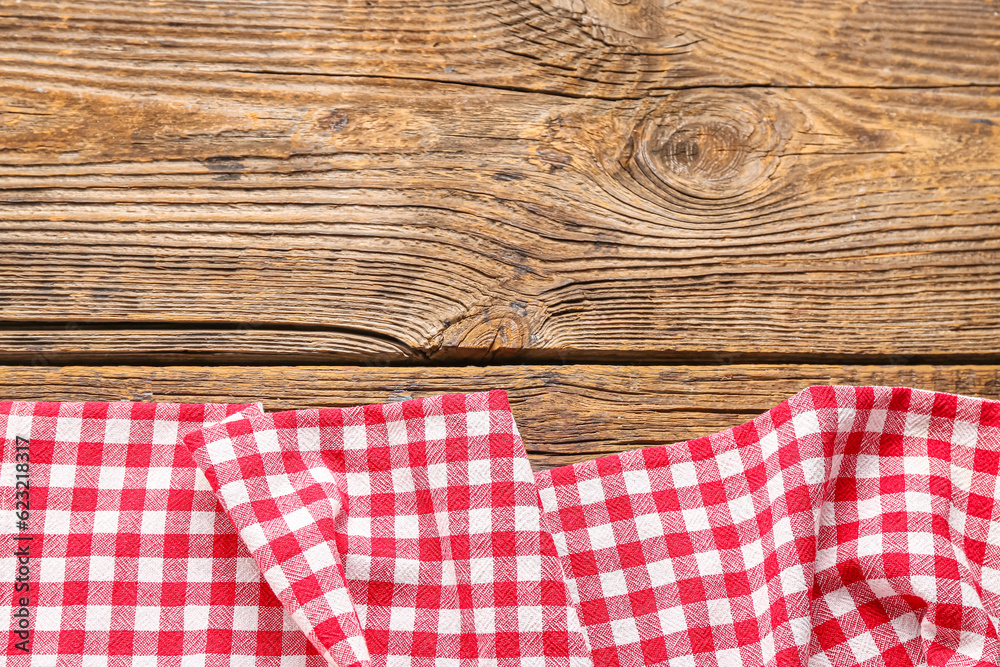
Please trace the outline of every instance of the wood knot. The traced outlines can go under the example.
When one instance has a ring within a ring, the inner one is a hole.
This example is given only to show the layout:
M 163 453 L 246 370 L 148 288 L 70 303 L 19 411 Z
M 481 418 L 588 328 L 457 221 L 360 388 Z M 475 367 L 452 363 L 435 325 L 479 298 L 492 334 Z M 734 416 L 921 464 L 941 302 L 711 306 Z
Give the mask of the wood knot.
M 605 45 L 628 46 L 632 50 L 642 52 L 644 47 L 653 49 L 649 53 L 662 53 L 663 47 L 680 46 L 679 42 L 690 42 L 690 36 L 677 34 L 677 17 L 670 7 L 677 3 L 660 0 L 543 0 L 559 9 L 568 10 L 571 16 L 584 32 Z M 533 2 L 541 4 L 538 0 Z
M 714 119 L 706 121 L 698 121 L 676 129 L 659 139 L 659 143 L 654 150 L 661 153 L 661 158 L 672 172 L 690 180 L 703 180 L 713 182 L 731 179 L 737 176 L 744 161 L 744 148 L 738 128 L 729 122 Z
M 316 123 L 318 128 L 335 132 L 342 130 L 348 123 L 349 119 L 346 113 L 340 110 L 334 109 L 321 117 Z
M 457 358 L 467 361 L 480 361 L 501 359 L 518 353 L 530 345 L 530 327 L 525 306 L 517 301 L 509 304 L 492 303 L 486 307 L 478 307 L 467 316 L 447 327 L 441 334 L 439 354 L 447 351 L 448 359 Z
M 669 100 L 640 127 L 634 159 L 640 169 L 669 189 L 690 197 L 702 199 L 725 199 L 744 196 L 762 185 L 775 168 L 779 145 L 784 141 L 775 122 L 779 112 L 769 100 L 754 94 L 685 92 Z

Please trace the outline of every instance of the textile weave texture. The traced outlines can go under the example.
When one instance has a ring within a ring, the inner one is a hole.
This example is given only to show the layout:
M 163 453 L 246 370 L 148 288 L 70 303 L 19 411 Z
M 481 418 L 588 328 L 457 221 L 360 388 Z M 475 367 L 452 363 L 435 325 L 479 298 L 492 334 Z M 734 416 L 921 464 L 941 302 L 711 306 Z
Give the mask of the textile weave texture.
M 265 581 L 181 439 L 189 433 L 253 406 L 117 403 L 0 402 L 0 430 L 5 436 L 0 482 L 0 591 L 11 622 L 3 664 L 53 667 L 65 665 L 305 665 L 318 667 L 327 663 L 291 620 Z M 27 526 L 19 526 L 15 505 L 22 475 L 29 484 Z M 20 650 L 19 601 L 29 599 L 29 651 Z M 17 574 L 25 559 L 29 574 L 23 578 Z M 26 547 L 29 554 L 19 564 L 18 551 Z
M 0 553 L 0 593 L 11 602 L 11 633 L 1 665 L 311 665 L 421 667 L 788 665 L 1000 665 L 1000 503 L 1000 402 L 917 390 L 885 387 L 811 387 L 742 426 L 688 442 L 637 450 L 533 474 L 504 392 L 441 396 L 383 405 L 264 414 L 259 406 L 191 406 L 114 403 L 0 403 L 0 429 L 6 436 L 0 473 L 0 523 L 6 534 Z M 29 542 L 29 651 L 19 650 L 18 548 Z M 30 453 L 30 519 L 19 527 L 15 510 L 19 451 Z

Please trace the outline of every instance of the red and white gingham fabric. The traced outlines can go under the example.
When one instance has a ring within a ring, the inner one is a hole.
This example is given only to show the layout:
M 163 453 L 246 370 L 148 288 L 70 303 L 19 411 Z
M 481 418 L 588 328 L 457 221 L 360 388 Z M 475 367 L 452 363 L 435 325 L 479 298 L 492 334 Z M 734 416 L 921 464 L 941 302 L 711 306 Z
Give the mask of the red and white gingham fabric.
M 373 664 L 394 667 L 489 665 L 495 667 L 591 666 L 586 643 L 551 534 L 542 532 L 537 489 L 504 393 L 495 391 L 344 409 L 305 410 L 268 415 L 247 412 L 186 438 L 188 444 L 275 593 L 304 632 L 334 666 L 349 667 Z
M 257 407 L 223 408 L 219 420 L 152 454 L 146 435 L 84 448 L 39 431 L 32 457 L 32 530 L 44 546 L 31 580 L 39 585 L 31 655 L 19 655 L 9 645 L 5 664 L 195 665 L 238 664 L 440 667 L 708 665 L 997 665 L 1000 661 L 1000 502 L 1000 402 L 923 391 L 882 387 L 812 387 L 740 427 L 683 443 L 634 451 L 532 475 L 503 392 L 448 396 L 379 406 L 263 414 Z M 7 422 L 3 470 L 4 514 L 10 506 L 11 418 Z M 155 468 L 167 468 L 169 484 L 143 488 Z M 28 413 L 65 410 L 34 404 L 11 404 Z M 4 550 L 0 566 L 12 573 L 17 565 Z
M 11 626 L 0 665 L 50 667 L 67 665 L 108 666 L 210 665 L 320 665 L 327 664 L 296 627 L 266 583 L 182 441 L 184 435 L 245 409 L 260 411 L 259 406 L 117 403 L 1 402 L 0 434 L 4 434 L 0 489 L 0 590 Z M 15 591 L 18 541 L 14 537 L 29 537 L 30 638 L 27 652 L 18 649 L 14 613 L 24 592 Z M 16 439 L 17 438 L 27 439 L 30 505 L 27 531 L 15 525 Z
M 748 423 L 711 436 L 674 445 L 634 451 L 536 474 L 547 528 L 553 533 L 587 630 L 595 665 L 890 665 L 996 665 L 1000 659 L 997 630 L 1000 614 L 1000 507 L 998 485 L 1000 458 L 1000 403 L 940 393 L 888 387 L 813 387 L 796 395 Z

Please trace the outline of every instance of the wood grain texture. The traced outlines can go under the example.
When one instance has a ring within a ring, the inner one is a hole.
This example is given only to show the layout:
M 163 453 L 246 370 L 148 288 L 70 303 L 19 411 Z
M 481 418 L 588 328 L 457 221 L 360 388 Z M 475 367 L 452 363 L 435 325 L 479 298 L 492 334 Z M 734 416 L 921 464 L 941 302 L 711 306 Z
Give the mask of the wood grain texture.
M 60 350 L 97 353 L 126 349 L 259 361 L 316 353 L 324 362 L 381 358 L 439 361 L 629 359 L 653 361 L 690 355 L 785 354 L 997 354 L 1000 337 L 1000 223 L 1000 127 L 973 121 L 996 114 L 997 90 L 897 91 L 788 90 L 684 91 L 656 104 L 530 97 L 519 93 L 445 90 L 413 97 L 355 87 L 347 91 L 303 91 L 293 99 L 311 109 L 303 120 L 281 92 L 226 107 L 230 120 L 179 111 L 161 97 L 135 103 L 118 116 L 107 92 L 16 93 L 48 112 L 3 125 L 2 205 L 2 320 L 34 339 L 30 351 L 60 360 Z M 295 124 L 323 122 L 332 107 L 350 119 L 337 136 L 296 132 Z M 254 130 L 249 115 L 268 107 L 273 118 Z M 113 126 L 89 138 L 82 128 L 100 126 L 102 118 Z M 113 143 L 112 136 L 134 137 L 147 131 L 144 140 Z M 314 330 L 288 350 L 299 329 Z M 10 355 L 24 348 L 17 343 L 0 348 Z M 145 327 L 165 335 L 124 332 Z M 104 331 L 88 338 L 86 324 Z
M 572 96 L 616 98 L 639 97 L 679 87 L 757 85 L 788 86 L 937 86 L 1000 83 L 1000 17 L 994 1 L 956 0 L 947 3 L 904 0 L 779 2 L 756 0 L 722 4 L 708 0 L 517 0 L 407 2 L 225 0 L 217 3 L 5 0 L 0 5 L 1 56 L 5 69 L 34 74 L 43 71 L 119 84 L 122 78 L 191 80 L 191 75 L 215 81 L 259 74 L 336 78 L 365 76 L 537 91 Z
M 576 0 L 406 6 L 395 3 L 259 3 L 0 2 L 0 319 L 0 361 L 60 363 L 266 363 L 592 361 L 898 359 L 1000 361 L 1000 26 L 991 2 L 798 3 L 790 7 L 754 0 L 728 12 L 711 2 Z
M 737 365 L 710 367 L 563 365 L 432 368 L 324 367 L 0 367 L 0 400 L 98 400 L 222 402 L 262 402 L 267 410 L 352 406 L 442 394 L 506 389 L 513 411 L 534 467 L 552 467 L 636 447 L 666 444 L 711 434 L 742 423 L 811 385 L 838 384 L 907 386 L 1000 400 L 1000 366 L 911 366 Z

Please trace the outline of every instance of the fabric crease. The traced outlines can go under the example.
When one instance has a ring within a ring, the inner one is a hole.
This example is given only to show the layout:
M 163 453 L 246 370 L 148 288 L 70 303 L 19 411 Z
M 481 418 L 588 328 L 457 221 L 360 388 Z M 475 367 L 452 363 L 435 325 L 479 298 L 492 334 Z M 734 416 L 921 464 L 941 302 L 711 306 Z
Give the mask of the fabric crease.
M 533 474 L 504 391 L 449 395 L 378 405 L 265 413 L 257 406 L 0 403 L 0 430 L 6 434 L 2 473 L 5 531 L 39 539 L 33 573 L 33 652 L 19 655 L 11 638 L 2 665 L 247 665 L 370 667 L 642 667 L 990 665 L 1000 665 L 1000 402 L 906 388 L 822 386 L 807 388 L 743 425 L 685 442 L 634 450 Z M 15 436 L 32 442 L 32 526 L 27 533 L 11 524 Z M 0 552 L 0 592 L 16 606 L 13 550 Z

